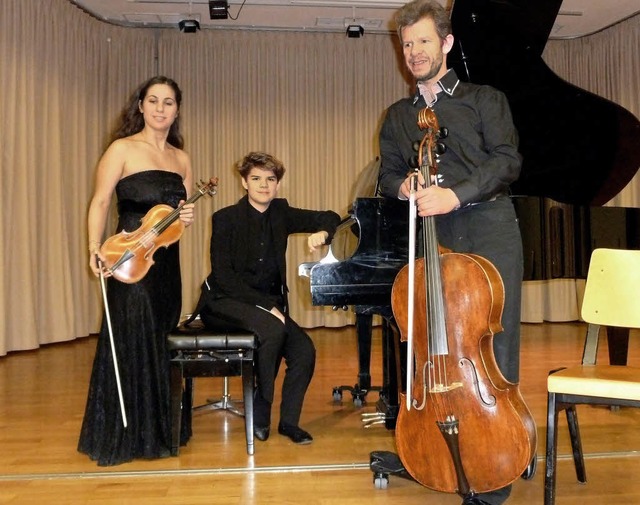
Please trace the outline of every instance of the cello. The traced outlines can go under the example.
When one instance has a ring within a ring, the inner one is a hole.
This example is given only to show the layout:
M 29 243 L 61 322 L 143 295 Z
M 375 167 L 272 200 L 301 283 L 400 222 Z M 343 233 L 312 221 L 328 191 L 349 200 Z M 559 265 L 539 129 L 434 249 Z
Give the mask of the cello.
M 423 217 L 424 256 L 400 269 L 392 287 L 392 310 L 403 340 L 407 340 L 407 391 L 400 394 L 400 405 L 395 432 L 398 455 L 405 468 L 414 479 L 429 489 L 466 496 L 501 489 L 516 480 L 532 462 L 536 448 L 536 430 L 534 421 L 516 384 L 507 381 L 498 368 L 493 352 L 493 335 L 502 330 L 501 319 L 504 302 L 504 286 L 499 273 L 493 264 L 483 257 L 473 254 L 454 253 L 438 246 L 434 216 Z M 433 109 L 425 108 L 418 115 L 418 126 L 426 132 L 418 150 L 418 162 L 427 187 L 432 184 L 431 177 L 436 171 L 435 160 L 440 129 Z

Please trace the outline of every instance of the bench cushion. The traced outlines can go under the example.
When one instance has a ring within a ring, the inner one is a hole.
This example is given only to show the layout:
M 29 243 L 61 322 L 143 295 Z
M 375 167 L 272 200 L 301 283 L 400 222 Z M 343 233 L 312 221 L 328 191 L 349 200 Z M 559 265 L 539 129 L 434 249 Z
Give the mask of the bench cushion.
M 254 334 L 247 330 L 222 322 L 215 328 L 206 328 L 200 319 L 196 319 L 187 326 L 183 325 L 179 326 L 169 334 L 167 339 L 169 351 L 183 351 L 232 350 L 255 349 L 257 346 L 257 340 Z
M 185 351 L 228 350 L 255 349 L 256 345 L 256 338 L 252 333 L 238 334 L 223 334 L 209 333 L 203 331 L 196 335 L 187 335 L 172 333 L 167 337 L 168 346 L 169 350 L 176 351 L 180 350 Z

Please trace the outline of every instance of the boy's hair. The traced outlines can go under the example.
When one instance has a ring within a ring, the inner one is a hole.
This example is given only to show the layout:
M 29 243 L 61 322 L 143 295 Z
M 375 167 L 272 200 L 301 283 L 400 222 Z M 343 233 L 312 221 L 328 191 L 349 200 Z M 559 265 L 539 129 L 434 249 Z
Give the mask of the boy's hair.
M 281 180 L 285 172 L 285 168 L 281 161 L 269 154 L 262 152 L 249 152 L 242 160 L 237 163 L 237 169 L 243 179 L 246 179 L 252 168 L 258 168 L 270 171 L 276 176 L 278 182 Z

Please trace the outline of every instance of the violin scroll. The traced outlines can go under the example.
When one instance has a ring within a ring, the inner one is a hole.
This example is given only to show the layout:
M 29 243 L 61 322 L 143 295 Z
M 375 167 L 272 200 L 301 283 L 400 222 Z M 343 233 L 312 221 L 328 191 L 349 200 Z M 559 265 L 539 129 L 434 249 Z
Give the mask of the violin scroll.
M 217 177 L 212 177 L 208 183 L 203 182 L 205 181 L 200 180 L 200 182 L 196 183 L 197 191 L 204 195 L 205 193 L 210 196 L 214 196 L 217 193 L 218 179 Z

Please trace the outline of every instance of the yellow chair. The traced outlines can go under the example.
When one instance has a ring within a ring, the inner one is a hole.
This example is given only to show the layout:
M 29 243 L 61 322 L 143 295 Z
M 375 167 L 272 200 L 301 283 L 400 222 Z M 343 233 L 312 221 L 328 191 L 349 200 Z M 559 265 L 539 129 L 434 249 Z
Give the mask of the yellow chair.
M 547 382 L 548 398 L 547 415 L 545 493 L 544 505 L 555 504 L 558 412 L 565 410 L 568 424 L 575 468 L 578 482 L 586 483 L 586 474 L 578 424 L 576 405 L 581 404 L 640 407 L 640 368 L 636 367 L 596 364 L 599 331 L 601 326 L 609 326 L 627 328 L 640 328 L 640 250 L 597 249 L 592 253 L 586 284 L 581 314 L 588 326 L 582 364 L 550 372 Z

